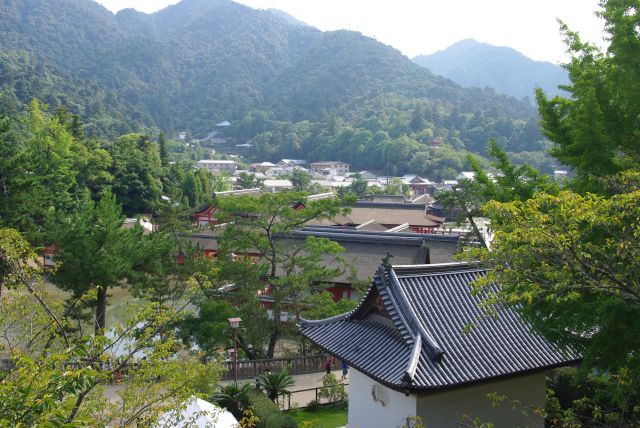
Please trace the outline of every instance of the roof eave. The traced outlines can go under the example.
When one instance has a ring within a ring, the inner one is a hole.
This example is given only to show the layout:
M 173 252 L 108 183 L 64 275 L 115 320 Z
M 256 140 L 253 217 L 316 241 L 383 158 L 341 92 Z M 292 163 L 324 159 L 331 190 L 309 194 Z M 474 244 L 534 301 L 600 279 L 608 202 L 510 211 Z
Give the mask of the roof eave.
M 582 363 L 582 358 L 570 360 L 554 364 L 516 372 L 509 373 L 502 375 L 485 378 L 454 384 L 440 386 L 424 387 L 409 387 L 407 391 L 417 394 L 430 394 L 453 390 L 478 385 L 490 383 L 541 372 L 569 366 L 578 365 Z

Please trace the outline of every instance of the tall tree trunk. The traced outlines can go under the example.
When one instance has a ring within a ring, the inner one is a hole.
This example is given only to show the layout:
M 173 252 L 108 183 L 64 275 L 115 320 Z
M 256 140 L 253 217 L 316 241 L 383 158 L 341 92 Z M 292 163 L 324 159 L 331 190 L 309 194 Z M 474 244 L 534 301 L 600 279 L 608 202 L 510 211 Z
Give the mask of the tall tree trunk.
M 99 286 L 96 301 L 95 333 L 97 335 L 105 334 L 104 333 L 106 322 L 105 318 L 106 314 L 107 292 L 107 288 L 103 286 Z
M 268 348 L 267 353 L 267 358 L 271 358 L 270 359 L 274 357 L 275 348 L 277 341 L 279 337 L 279 327 L 273 327 L 269 340 Z
M 470 224 L 475 235 L 479 241 L 482 246 L 487 249 L 489 249 L 488 243 L 486 241 L 482 233 L 475 222 L 473 215 L 470 213 L 468 211 L 466 217 Z
M 274 358 L 275 347 L 280 335 L 281 325 L 280 316 L 281 318 L 281 310 L 279 302 L 274 302 L 272 313 L 272 322 L 273 322 L 267 350 L 267 358 Z

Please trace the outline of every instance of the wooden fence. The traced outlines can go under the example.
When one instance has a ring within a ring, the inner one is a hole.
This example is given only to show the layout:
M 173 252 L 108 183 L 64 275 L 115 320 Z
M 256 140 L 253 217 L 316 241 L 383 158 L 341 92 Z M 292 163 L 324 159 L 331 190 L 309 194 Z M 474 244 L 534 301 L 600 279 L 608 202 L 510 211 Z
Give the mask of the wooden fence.
M 241 360 L 237 362 L 237 379 L 253 379 L 262 374 L 268 370 L 272 372 L 277 372 L 287 368 L 288 372 L 293 375 L 318 372 L 324 371 L 326 362 L 328 357 L 326 354 L 313 355 L 296 357 L 254 360 Z M 234 365 L 232 361 L 223 363 L 225 371 L 222 376 L 222 380 L 234 380 Z M 341 366 L 339 359 L 334 359 L 333 370 L 339 370 Z

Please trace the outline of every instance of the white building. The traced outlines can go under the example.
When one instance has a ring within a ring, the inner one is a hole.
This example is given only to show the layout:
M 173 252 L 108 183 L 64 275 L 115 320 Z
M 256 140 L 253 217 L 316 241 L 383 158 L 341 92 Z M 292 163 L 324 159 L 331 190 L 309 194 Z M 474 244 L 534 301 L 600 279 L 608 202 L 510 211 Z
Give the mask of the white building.
M 197 169 L 203 168 L 207 169 L 212 172 L 220 172 L 224 171 L 232 174 L 236 171 L 237 167 L 237 163 L 232 160 L 201 160 L 195 163 Z
M 263 182 L 263 187 L 267 192 L 274 193 L 279 192 L 285 190 L 291 190 L 293 187 L 291 180 L 273 179 L 268 179 Z
M 315 162 L 310 164 L 309 168 L 311 172 L 327 176 L 328 175 L 336 175 L 345 176 L 349 173 L 349 169 L 350 165 L 346 163 L 339 161 L 327 161 L 323 162 Z
M 472 294 L 471 282 L 485 275 L 485 271 L 472 264 L 456 263 L 392 266 L 385 261 L 374 276 L 374 281 L 365 297 L 354 311 L 324 320 L 301 322 L 300 330 L 303 335 L 350 366 L 348 427 L 397 427 L 407 423 L 408 418 L 420 417 L 425 426 L 442 428 L 467 426 L 477 417 L 484 423 L 493 423 L 495 427 L 544 427 L 544 419 L 531 409 L 544 407 L 546 371 L 552 368 L 578 363 L 581 358 L 570 350 L 562 350 L 536 333 L 512 309 L 498 308 L 496 317 L 488 317 L 481 306 L 482 296 Z M 506 401 L 496 407 L 487 396 L 492 393 L 507 396 Z

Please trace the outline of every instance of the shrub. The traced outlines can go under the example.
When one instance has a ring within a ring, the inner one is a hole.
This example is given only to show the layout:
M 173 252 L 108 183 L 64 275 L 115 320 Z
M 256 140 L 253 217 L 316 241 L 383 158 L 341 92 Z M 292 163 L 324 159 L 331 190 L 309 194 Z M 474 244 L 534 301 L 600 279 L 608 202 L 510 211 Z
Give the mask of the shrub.
M 258 388 L 263 390 L 271 400 L 275 402 L 279 395 L 289 394 L 286 388 L 293 386 L 295 383 L 292 376 L 284 370 L 280 372 L 270 372 L 263 374 L 257 378 L 257 384 Z
M 256 390 L 250 390 L 247 395 L 255 416 L 260 418 L 256 428 L 297 428 L 297 423 L 290 415 L 282 413 L 277 405 L 261 392 Z
M 217 392 L 210 397 L 210 401 L 217 404 L 222 407 L 226 408 L 230 412 L 238 419 L 242 417 L 244 412 L 249 406 L 249 400 L 247 394 L 252 388 L 250 383 L 238 384 L 234 382 L 225 386 L 220 386 Z
M 333 403 L 340 402 L 344 400 L 346 395 L 344 385 L 340 383 L 334 374 L 330 373 L 323 376 L 323 388 L 320 389 L 319 393 L 319 397 L 327 399 L 329 403 Z
M 305 410 L 309 412 L 317 412 L 320 407 L 320 403 L 318 401 L 314 400 L 313 400 L 309 402 L 306 407 Z

